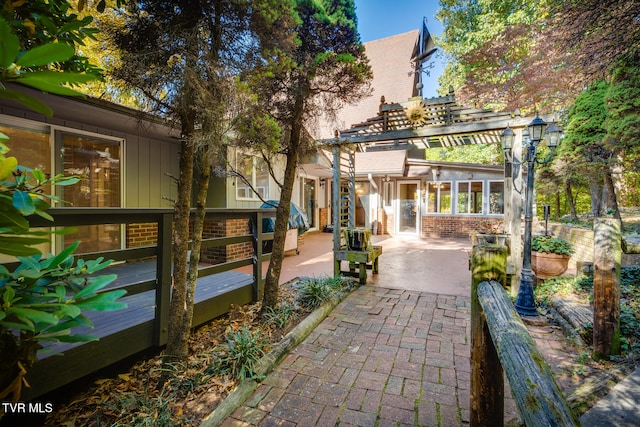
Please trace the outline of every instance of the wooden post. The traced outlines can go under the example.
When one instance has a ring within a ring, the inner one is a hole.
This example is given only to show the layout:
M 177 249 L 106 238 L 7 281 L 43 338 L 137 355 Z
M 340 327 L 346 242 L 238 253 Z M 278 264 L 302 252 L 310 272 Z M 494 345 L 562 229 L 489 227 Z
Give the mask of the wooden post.
M 338 277 L 340 274 L 340 262 L 337 258 L 338 251 L 340 250 L 341 233 L 340 214 L 340 164 L 340 149 L 337 143 L 332 147 L 333 155 L 333 177 L 332 200 L 333 233 L 333 245 L 334 267 L 334 277 Z
M 263 245 L 263 241 L 262 237 L 263 231 L 263 215 L 260 211 L 252 214 L 252 219 L 255 225 L 253 232 L 254 233 L 252 242 L 253 246 L 253 273 L 254 279 L 253 300 L 254 302 L 262 300 L 264 293 L 264 284 L 262 276 L 262 257 L 263 253 L 262 249 Z
M 491 338 L 484 313 L 479 303 L 477 291 L 481 281 L 496 280 L 503 284 L 506 280 L 507 247 L 495 245 L 473 245 L 471 262 L 472 276 L 471 303 L 471 359 L 470 426 L 502 426 L 504 422 L 504 382 L 503 371 L 494 345 Z
M 153 338 L 154 345 L 159 346 L 166 344 L 168 337 L 168 329 L 171 293 L 172 277 L 172 237 L 173 213 L 162 213 L 157 223 L 158 231 L 156 267 L 155 316 Z
M 621 233 L 621 225 L 619 219 L 607 218 L 594 218 L 594 309 L 593 332 L 593 358 L 602 359 L 620 352 L 620 279 L 622 254 Z
M 506 285 L 510 287 L 511 295 L 516 296 L 518 293 L 520 282 L 520 277 L 522 266 L 522 225 L 521 221 L 523 201 L 522 195 L 523 189 L 523 169 L 520 164 L 519 166 L 512 166 L 509 170 L 505 169 L 504 220 L 504 230 L 510 237 L 510 252 L 508 256 L 508 267 L 507 272 L 510 276 L 510 282 Z M 513 159 L 520 163 L 522 159 L 522 128 L 514 128 L 515 138 L 512 153 Z M 507 172 L 511 173 L 511 176 L 507 177 Z M 517 176 L 513 177 L 516 172 Z
M 503 289 L 501 284 L 495 281 L 483 281 L 477 287 L 477 299 L 485 315 L 490 334 L 501 364 L 501 370 L 507 378 L 522 421 L 525 426 L 580 426 L 579 422 L 569 407 L 555 380 L 554 376 L 514 308 L 513 304 Z M 503 418 L 498 418 L 500 414 L 489 413 L 493 418 L 484 417 L 475 425 L 472 413 L 470 425 L 495 426 L 503 424 Z M 498 376 L 489 370 L 486 374 Z M 472 370 L 472 382 L 475 375 Z

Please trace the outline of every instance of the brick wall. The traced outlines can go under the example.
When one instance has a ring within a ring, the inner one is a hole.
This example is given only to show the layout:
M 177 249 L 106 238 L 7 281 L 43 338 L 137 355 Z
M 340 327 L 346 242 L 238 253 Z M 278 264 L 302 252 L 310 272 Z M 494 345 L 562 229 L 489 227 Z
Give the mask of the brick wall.
M 422 217 L 422 237 L 426 238 L 433 237 L 456 238 L 467 238 L 472 231 L 482 232 L 486 231 L 488 227 L 501 230 L 503 226 L 503 218 L 491 218 L 472 216 L 456 216 L 434 215 L 426 215 Z
M 324 231 L 324 230 L 327 225 L 332 223 L 332 222 L 329 217 L 329 209 L 327 208 L 319 208 L 319 226 L 318 230 L 320 231 Z
M 157 244 L 158 234 L 158 230 L 157 223 L 133 223 L 126 226 L 126 247 L 129 248 L 135 247 L 148 246 Z
M 394 215 L 385 213 L 383 220 L 384 226 L 385 234 L 393 234 L 395 229 L 394 226 Z
M 378 215 L 379 223 L 378 221 L 377 234 L 380 235 L 389 234 L 388 221 L 387 215 L 384 209 L 380 208 L 377 213 Z
M 202 251 L 201 260 L 208 263 L 217 264 L 250 257 L 253 253 L 252 244 L 248 242 L 219 247 L 209 248 Z M 250 230 L 246 219 L 227 219 L 225 220 L 211 220 L 205 221 L 203 231 L 203 238 L 228 237 L 249 234 Z

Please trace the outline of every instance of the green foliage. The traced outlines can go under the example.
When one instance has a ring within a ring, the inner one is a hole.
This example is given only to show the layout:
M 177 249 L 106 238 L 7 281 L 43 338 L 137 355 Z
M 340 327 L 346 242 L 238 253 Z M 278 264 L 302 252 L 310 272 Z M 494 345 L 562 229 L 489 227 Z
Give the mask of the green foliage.
M 245 325 L 239 329 L 228 333 L 224 336 L 227 342 L 217 347 L 214 351 L 219 353 L 216 362 L 214 369 L 218 373 L 240 379 L 251 378 L 256 378 L 255 365 L 264 354 L 267 344 L 265 339 L 260 330 L 252 331 Z
M 550 253 L 566 255 L 571 255 L 574 251 L 571 243 L 564 239 L 559 237 L 546 236 L 542 235 L 534 235 L 532 238 L 532 250 L 538 252 Z
M 310 309 L 315 309 L 326 302 L 337 299 L 343 294 L 351 290 L 355 285 L 353 281 L 342 277 L 324 277 L 322 278 L 302 278 L 294 285 L 298 292 L 298 298 L 301 305 Z
M 502 162 L 502 153 L 497 145 L 466 145 L 468 146 L 450 147 L 437 147 L 426 150 L 425 156 L 426 160 L 453 162 L 473 163 L 484 164 L 496 164 Z
M 287 324 L 298 316 L 298 305 L 290 301 L 283 301 L 276 307 L 267 307 L 261 315 L 267 324 L 280 328 L 284 328 Z
M 575 278 L 572 276 L 556 276 L 545 280 L 536 286 L 535 293 L 536 301 L 538 305 L 545 306 L 549 305 L 551 300 L 554 295 L 567 295 L 572 294 L 575 290 Z
M 20 395 L 23 375 L 37 360 L 39 351 L 43 350 L 42 342 L 80 342 L 96 340 L 95 336 L 78 334 L 73 336 L 70 331 L 77 326 L 93 326 L 82 310 L 108 311 L 124 308 L 125 304 L 116 300 L 125 294 L 124 290 L 99 292 L 115 279 L 115 275 L 90 276 L 109 265 L 111 261 L 105 261 L 101 258 L 92 261 L 74 260 L 72 254 L 77 247 L 77 243 L 66 248 L 59 254 L 44 257 L 34 245 L 49 242 L 49 232 L 29 230 L 28 215 L 37 215 L 50 220 L 51 216 L 45 211 L 50 207 L 46 200 L 59 200 L 43 190 L 53 185 L 71 185 L 78 179 L 58 176 L 48 179 L 42 171 L 19 166 L 17 159 L 3 155 L 9 150 L 0 143 L 0 254 L 17 256 L 19 264 L 13 271 L 0 264 L 0 385 L 7 393 L 0 398 L 12 393 L 16 400 Z
M 638 154 L 638 141 L 640 141 L 640 100 L 640 50 L 637 49 L 620 57 L 611 75 L 611 83 L 605 98 L 608 116 L 604 123 L 604 127 L 612 140 L 608 141 L 621 151 L 627 151 L 627 154 Z
M 172 427 L 176 425 L 176 421 L 173 417 L 173 413 L 172 409 L 174 402 L 174 396 L 162 394 L 155 396 L 150 396 L 150 393 L 141 392 L 143 393 L 128 393 L 123 397 L 119 397 L 116 404 L 112 405 L 114 412 L 122 416 L 110 425 L 113 427 L 128 427 L 132 426 L 141 427 Z
M 7 255 L 18 256 L 33 255 L 41 252 L 34 245 L 48 242 L 49 232 L 31 231 L 26 217 L 30 215 L 36 215 L 48 220 L 52 219 L 46 210 L 50 207 L 46 200 L 62 201 L 57 197 L 44 191 L 44 190 L 52 185 L 63 186 L 75 184 L 79 180 L 75 177 L 66 177 L 62 175 L 48 177 L 40 170 L 19 166 L 16 158 L 4 156 L 9 151 L 7 147 L 0 143 L 0 242 L 1 252 Z
M 634 266 L 621 268 L 620 289 L 621 298 L 620 315 L 621 349 L 626 354 L 632 352 L 636 353 L 640 352 L 640 267 Z M 542 306 L 548 305 L 552 297 L 556 295 L 574 295 L 583 296 L 585 300 L 593 301 L 593 276 L 560 276 L 547 279 L 537 286 L 535 292 L 536 302 Z M 588 334 L 592 333 L 592 325 L 585 325 Z
M 26 37 L 31 42 L 21 41 L 18 35 L 28 36 L 17 32 L 0 14 L 0 82 L 14 82 L 49 93 L 76 96 L 82 95 L 64 85 L 85 83 L 97 79 L 97 74 L 86 73 L 80 71 L 96 71 L 87 66 L 81 67 L 71 67 L 79 71 L 70 71 L 62 68 L 61 64 L 77 59 L 75 52 L 74 43 L 82 42 L 79 36 L 63 42 L 58 39 L 49 40 L 45 37 L 39 40 L 41 44 L 32 45 L 32 36 Z M 44 115 L 51 116 L 52 112 L 51 108 L 35 98 L 19 91 L 7 89 L 4 85 L 0 84 L 0 97 L 19 102 Z M 47 21 L 45 17 L 32 14 L 39 18 L 47 28 L 52 26 L 53 22 Z M 90 23 L 91 19 L 78 22 L 70 27 L 77 27 L 77 29 Z M 12 20 L 11 21 L 15 26 L 21 22 L 22 27 L 27 20 L 20 21 Z M 28 49 L 23 49 L 23 45 L 29 45 Z

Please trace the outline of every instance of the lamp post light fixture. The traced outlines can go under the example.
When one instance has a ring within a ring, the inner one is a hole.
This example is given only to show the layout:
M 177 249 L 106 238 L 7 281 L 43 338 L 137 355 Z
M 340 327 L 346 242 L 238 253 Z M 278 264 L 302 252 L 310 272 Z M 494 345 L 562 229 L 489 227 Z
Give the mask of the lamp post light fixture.
M 523 140 L 523 148 L 527 149 L 524 155 L 524 161 L 527 165 L 528 169 L 525 199 L 525 218 L 523 262 L 520 285 L 515 304 L 516 312 L 522 316 L 537 316 L 533 287 L 533 273 L 531 267 L 532 224 L 533 214 L 535 170 L 536 165 L 550 163 L 561 136 L 561 129 L 553 123 L 548 126 L 536 113 L 536 116 L 527 127 L 529 137 Z M 506 162 L 513 168 L 512 177 L 517 177 L 521 162 L 513 157 L 512 150 L 515 137 L 514 131 L 507 127 L 500 136 Z M 550 151 L 549 155 L 543 159 L 538 159 L 537 147 L 544 138 Z

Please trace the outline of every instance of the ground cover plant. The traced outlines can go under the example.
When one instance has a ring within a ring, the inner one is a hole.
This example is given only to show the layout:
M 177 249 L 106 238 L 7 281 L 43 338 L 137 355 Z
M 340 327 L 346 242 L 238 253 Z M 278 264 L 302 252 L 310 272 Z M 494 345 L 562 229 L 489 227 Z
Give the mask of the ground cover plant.
M 620 325 L 622 345 L 622 353 L 621 358 L 626 359 L 640 358 L 640 266 L 621 268 L 621 294 Z M 586 304 L 590 304 L 593 299 L 593 276 L 575 276 L 569 275 L 551 278 L 544 281 L 537 287 L 535 293 L 537 302 L 543 310 L 549 307 L 554 296 L 569 297 Z M 584 325 L 588 331 L 591 325 Z
M 115 372 L 109 377 L 95 378 L 90 387 L 81 390 L 71 399 L 56 404 L 56 410 L 45 421 L 46 425 L 85 426 L 111 425 L 116 426 L 177 426 L 196 425 L 230 394 L 245 377 L 259 380 L 253 369 L 258 360 L 287 333 L 316 308 L 328 301 L 339 299 L 359 285 L 356 281 L 343 278 L 322 277 L 318 278 L 300 278 L 284 285 L 281 299 L 277 307 L 261 314 L 261 303 L 232 308 L 229 313 L 194 331 L 189 341 L 189 356 L 187 361 L 168 366 L 162 363 L 161 354 L 137 362 L 131 367 L 122 372 Z M 173 374 L 161 387 L 156 386 L 164 369 L 171 369 Z

